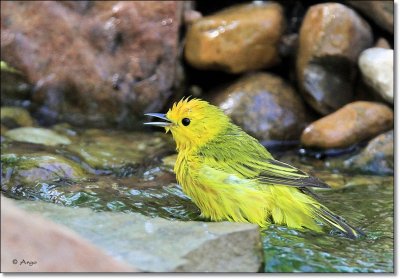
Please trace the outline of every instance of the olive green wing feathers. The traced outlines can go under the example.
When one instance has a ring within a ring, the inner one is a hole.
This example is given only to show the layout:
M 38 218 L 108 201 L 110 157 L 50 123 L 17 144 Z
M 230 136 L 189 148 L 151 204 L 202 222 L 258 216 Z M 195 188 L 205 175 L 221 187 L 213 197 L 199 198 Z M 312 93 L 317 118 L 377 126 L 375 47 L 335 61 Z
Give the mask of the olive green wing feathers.
M 306 173 L 292 166 L 274 159 L 268 159 L 261 165 L 266 166 L 260 172 L 256 178 L 261 182 L 267 184 L 275 184 L 288 186 L 303 187 L 331 188 L 330 186 L 324 182 L 315 177 L 310 176 Z
M 272 156 L 257 140 L 243 132 L 239 127 L 233 126 L 222 135 L 211 141 L 205 146 L 199 149 L 198 156 L 204 158 L 204 163 L 211 167 L 248 179 L 257 180 L 260 184 L 267 185 L 280 185 L 298 187 L 302 188 L 307 187 L 330 188 L 330 186 L 318 179 L 288 164 L 275 160 Z

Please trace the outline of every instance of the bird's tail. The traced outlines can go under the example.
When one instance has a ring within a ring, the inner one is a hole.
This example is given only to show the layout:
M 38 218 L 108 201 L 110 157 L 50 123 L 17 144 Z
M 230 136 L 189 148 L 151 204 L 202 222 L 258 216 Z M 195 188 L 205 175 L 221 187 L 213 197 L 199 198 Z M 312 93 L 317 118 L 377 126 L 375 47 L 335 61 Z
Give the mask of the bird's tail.
M 341 217 L 333 213 L 323 206 L 317 208 L 316 212 L 321 221 L 322 221 L 326 224 L 338 229 L 348 237 L 352 239 L 355 239 L 365 235 L 365 233 L 361 231 L 361 230 L 350 225 Z

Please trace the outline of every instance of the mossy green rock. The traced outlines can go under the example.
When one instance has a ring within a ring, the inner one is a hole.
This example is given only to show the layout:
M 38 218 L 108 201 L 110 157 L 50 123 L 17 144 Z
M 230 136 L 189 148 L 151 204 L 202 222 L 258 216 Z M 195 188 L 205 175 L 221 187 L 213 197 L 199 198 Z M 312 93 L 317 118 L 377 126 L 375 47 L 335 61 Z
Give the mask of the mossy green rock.
M 21 127 L 23 128 L 18 128 L 7 131 L 5 134 L 6 137 L 12 140 L 32 143 L 45 145 L 52 146 L 63 144 L 63 145 L 67 145 L 72 142 L 66 137 L 58 134 L 49 129 L 41 128 L 25 127 Z
M 98 169 L 115 171 L 127 166 L 137 166 L 158 157 L 163 154 L 166 155 L 174 152 L 174 145 L 170 137 L 160 133 L 156 134 L 132 133 L 125 133 L 117 131 L 105 131 L 93 129 L 87 131 L 81 135 L 77 143 L 67 147 L 68 151 L 77 155 L 92 168 Z
M 25 155 L 7 154 L 1 155 L 2 173 L 2 184 L 6 185 L 7 182 L 12 182 L 7 185 L 19 185 L 32 186 L 39 182 L 51 181 L 59 179 L 82 179 L 85 175 L 84 170 L 76 163 L 58 155 L 39 153 L 31 153 L 33 154 Z
M 13 107 L 3 106 L 5 107 L 1 107 L 1 123 L 5 125 L 5 126 L 9 128 L 30 126 L 34 126 L 35 122 L 32 118 L 27 110 L 23 108 L 19 107 Z

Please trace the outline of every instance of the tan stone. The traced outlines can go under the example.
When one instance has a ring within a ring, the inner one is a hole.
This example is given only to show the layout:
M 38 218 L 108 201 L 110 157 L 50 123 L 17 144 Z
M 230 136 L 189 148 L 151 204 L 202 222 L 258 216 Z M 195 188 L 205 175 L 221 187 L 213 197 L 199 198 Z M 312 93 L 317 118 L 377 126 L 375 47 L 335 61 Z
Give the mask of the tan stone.
M 299 48 L 296 67 L 299 86 L 307 102 L 318 112 L 324 115 L 328 114 L 338 109 L 352 100 L 354 93 L 354 84 L 357 67 L 356 66 L 357 59 L 361 51 L 372 45 L 372 35 L 370 26 L 353 10 L 339 3 L 325 3 L 310 7 L 305 16 L 300 30 L 299 41 Z
M 69 229 L 39 216 L 24 211 L 13 205 L 12 201 L 1 196 L 1 262 L 2 272 L 132 272 L 137 271 L 132 267 L 124 263 L 118 261 L 107 255 L 101 250 L 88 242 Z
M 232 73 L 238 73 L 273 66 L 279 62 L 278 51 L 278 42 L 282 34 L 284 27 L 284 22 L 283 11 L 280 5 L 276 3 L 266 3 L 258 4 L 246 4 L 234 6 L 212 15 L 201 18 L 191 25 L 187 33 L 185 51 L 185 59 L 193 66 L 200 69 L 217 69 Z
M 346 147 L 377 135 L 393 128 L 394 115 L 392 109 L 385 105 L 380 103 L 362 101 L 358 101 L 348 104 L 339 110 L 312 123 L 303 131 L 301 138 L 301 144 L 307 147 L 326 148 L 341 148 Z
M 381 37 L 382 38 L 380 38 L 376 41 L 374 46 L 375 48 L 379 48 L 392 49 L 392 48 L 389 43 L 386 39 Z

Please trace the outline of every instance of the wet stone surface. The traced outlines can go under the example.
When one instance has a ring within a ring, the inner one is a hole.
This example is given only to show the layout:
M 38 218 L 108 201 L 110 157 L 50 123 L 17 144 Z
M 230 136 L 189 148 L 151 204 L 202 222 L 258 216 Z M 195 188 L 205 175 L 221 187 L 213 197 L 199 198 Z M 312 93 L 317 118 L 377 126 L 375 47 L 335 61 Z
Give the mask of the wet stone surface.
M 282 7 L 277 3 L 272 3 L 255 2 L 250 4 L 237 5 L 208 16 L 199 19 L 191 24 L 188 29 L 185 47 L 185 59 L 193 66 L 200 69 L 216 69 L 232 73 L 240 73 L 276 65 L 280 60 L 278 52 L 278 44 L 284 29 L 284 20 Z
M 364 149 L 358 154 L 344 161 L 343 164 L 346 167 L 360 172 L 390 175 L 394 175 L 394 134 L 393 130 L 391 130 L 372 139 Z
M 338 3 L 321 3 L 323 4 L 313 5 L 308 9 L 301 26 L 299 34 L 299 47 L 296 65 L 298 83 L 305 100 L 318 112 L 323 115 L 329 114 L 352 100 L 357 67 L 356 66 L 358 56 L 360 52 L 372 45 L 372 33 L 369 24 L 352 9 Z
M 11 140 L 23 142 L 27 142 L 35 144 L 40 144 L 52 146 L 57 145 L 67 145 L 71 143 L 71 142 L 68 138 L 61 135 L 51 130 L 43 128 L 25 127 L 9 130 L 5 133 L 5 137 L 10 138 Z
M 333 113 L 317 120 L 305 128 L 301 136 L 301 142 L 303 146 L 325 149 L 332 148 L 345 148 L 371 138 L 381 133 L 392 129 L 394 121 L 394 114 L 392 109 L 388 106 L 384 104 L 376 102 L 357 101 L 350 103 Z
M 40 199 L 56 203 L 73 206 L 89 205 L 98 210 L 124 211 L 133 209 L 140 212 L 143 208 L 150 215 L 159 210 L 163 216 L 169 217 L 173 216 L 175 204 L 178 211 L 185 203 L 180 200 L 188 200 L 179 189 L 174 189 L 175 177 L 172 171 L 172 166 L 161 163 L 162 158 L 174 152 L 174 147 L 170 139 L 163 134 L 127 133 L 112 131 L 88 130 L 69 137 L 72 143 L 68 145 L 57 146 L 13 141 L 9 138 L 2 142 L 2 192 L 15 198 Z M 166 198 L 172 206 L 167 210 L 161 209 L 158 200 Z M 159 192 L 158 188 L 168 187 L 166 191 Z M 62 131 L 62 126 L 57 126 L 58 131 Z M 115 197 L 121 199 L 115 202 Z M 147 192 L 142 193 L 145 188 Z
M 124 213 L 96 212 L 84 208 L 76 209 L 61 207 L 41 202 L 27 202 L 18 201 L 17 205 L 26 210 L 36 212 L 58 223 L 65 225 L 93 243 L 117 259 L 136 267 L 142 271 L 150 272 L 256 272 L 260 270 L 263 260 L 259 230 L 257 226 L 252 224 L 189 222 L 170 221 L 160 218 L 149 218 L 137 213 L 122 214 Z
M 115 131 L 110 131 L 106 133 L 100 130 L 87 130 L 80 135 L 74 145 L 69 146 L 66 151 L 66 156 L 77 156 L 92 169 L 115 172 L 122 176 L 129 176 L 129 169 L 134 169 L 138 170 L 156 158 L 160 158 L 169 154 L 174 153 L 174 144 L 170 137 L 161 133 L 155 134 L 131 133 L 126 133 Z M 123 172 L 124 168 L 126 173 Z

